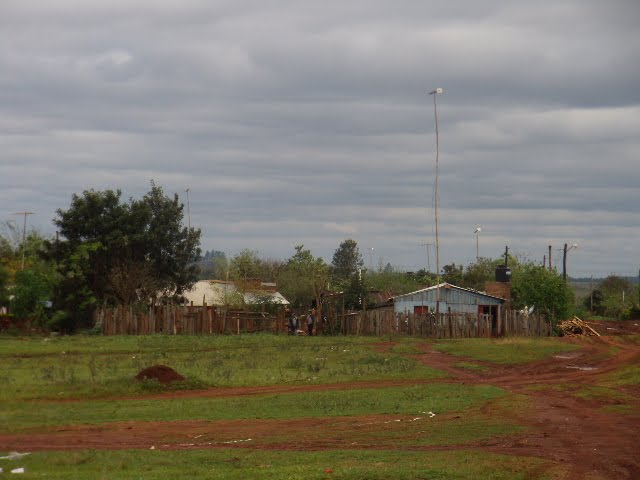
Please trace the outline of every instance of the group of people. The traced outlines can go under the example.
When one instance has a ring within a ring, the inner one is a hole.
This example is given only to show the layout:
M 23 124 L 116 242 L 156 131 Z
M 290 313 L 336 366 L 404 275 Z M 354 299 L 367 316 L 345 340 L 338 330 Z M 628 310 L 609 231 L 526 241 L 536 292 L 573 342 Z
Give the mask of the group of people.
M 300 320 L 298 316 L 292 311 L 288 311 L 288 335 L 297 335 L 300 328 Z M 315 309 L 311 309 L 305 319 L 307 327 L 307 336 L 313 336 L 316 325 L 316 313 Z

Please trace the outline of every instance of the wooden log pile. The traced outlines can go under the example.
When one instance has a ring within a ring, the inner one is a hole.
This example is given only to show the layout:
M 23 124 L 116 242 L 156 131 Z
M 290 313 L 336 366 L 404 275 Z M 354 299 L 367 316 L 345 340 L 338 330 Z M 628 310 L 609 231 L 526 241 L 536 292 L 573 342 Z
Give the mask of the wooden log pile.
M 558 323 L 558 327 L 562 332 L 564 336 L 599 336 L 601 335 L 587 324 L 587 323 L 576 316 L 571 319 L 565 320 Z

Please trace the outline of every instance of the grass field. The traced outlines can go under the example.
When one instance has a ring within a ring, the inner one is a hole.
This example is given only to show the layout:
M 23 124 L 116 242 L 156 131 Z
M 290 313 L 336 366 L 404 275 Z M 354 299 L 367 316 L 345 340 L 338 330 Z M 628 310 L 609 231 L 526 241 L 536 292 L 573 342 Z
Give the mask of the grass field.
M 527 395 L 516 394 L 490 384 L 470 384 L 452 380 L 449 374 L 420 362 L 418 353 L 427 347 L 467 358 L 456 362 L 459 369 L 484 375 L 494 365 L 518 365 L 577 348 L 553 339 L 478 340 L 433 341 L 410 338 L 309 337 L 248 335 L 207 337 L 165 336 L 131 337 L 0 337 L 0 385 L 0 448 L 8 452 L 15 445 L 29 445 L 33 440 L 34 452 L 19 460 L 0 460 L 0 466 L 6 472 L 19 465 L 27 469 L 22 478 L 116 478 L 131 479 L 208 478 L 475 479 L 555 478 L 549 474 L 563 468 L 529 455 L 501 455 L 466 447 L 524 433 L 528 427 L 515 420 L 531 407 Z M 138 371 L 155 363 L 170 366 L 188 379 L 170 386 L 132 380 Z M 612 384 L 637 382 L 637 369 L 611 374 Z M 134 444 L 103 441 L 101 435 L 130 435 Z M 136 439 L 126 432 L 126 427 L 136 432 L 139 426 L 147 437 Z M 40 435 L 50 435 L 51 443 L 36 444 Z M 606 390 L 593 390 L 591 395 L 606 395 Z M 74 445 L 65 442 L 74 434 Z
M 345 480 L 430 479 L 472 479 L 516 480 L 527 478 L 523 472 L 535 472 L 542 461 L 530 458 L 514 458 L 502 455 L 479 454 L 471 451 L 446 452 L 354 451 L 309 452 L 269 452 L 253 450 L 140 451 L 134 450 L 118 451 L 90 451 L 63 453 L 50 452 L 31 455 L 20 463 L 28 473 L 20 478 L 77 479 L 136 479 L 155 480 L 192 478 L 243 480 L 256 478 L 265 479 L 341 479 Z M 43 476 L 28 472 L 46 472 Z

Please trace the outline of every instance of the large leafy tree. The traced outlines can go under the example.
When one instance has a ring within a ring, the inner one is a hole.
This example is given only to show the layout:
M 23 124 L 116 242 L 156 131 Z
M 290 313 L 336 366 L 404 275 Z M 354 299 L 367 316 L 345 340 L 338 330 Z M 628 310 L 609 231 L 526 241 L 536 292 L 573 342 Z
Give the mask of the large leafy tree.
M 572 314 L 574 306 L 574 294 L 569 286 L 555 270 L 551 271 L 542 266 L 531 263 L 523 263 L 514 269 L 512 275 L 512 300 L 515 308 L 533 307 L 548 318 L 554 320 L 566 318 Z
M 200 230 L 183 226 L 184 206 L 176 195 L 168 198 L 160 187 L 151 182 L 151 190 L 141 199 L 122 202 L 120 191 L 84 191 L 82 195 L 73 195 L 70 207 L 66 210 L 59 209 L 53 223 L 58 227 L 59 238 L 47 244 L 47 257 L 55 261 L 61 278 L 55 297 L 55 307 L 68 313 L 67 329 L 87 325 L 93 308 L 99 302 L 130 303 L 138 298 L 179 295 L 197 279 L 197 268 L 194 263 L 199 256 Z

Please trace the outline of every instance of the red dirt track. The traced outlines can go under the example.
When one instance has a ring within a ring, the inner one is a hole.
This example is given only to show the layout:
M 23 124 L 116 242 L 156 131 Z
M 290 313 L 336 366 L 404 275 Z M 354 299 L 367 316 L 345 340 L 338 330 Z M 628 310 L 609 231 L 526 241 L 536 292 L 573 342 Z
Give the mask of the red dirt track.
M 590 324 L 605 336 L 561 339 L 582 346 L 579 350 L 524 365 L 498 366 L 492 364 L 482 371 L 455 368 L 462 358 L 437 352 L 425 341 L 417 358 L 425 364 L 444 371 L 450 375 L 446 382 L 493 385 L 528 397 L 532 406 L 524 412 L 504 413 L 504 421 L 528 426 L 524 434 L 495 438 L 467 444 L 430 446 L 417 440 L 428 434 L 431 422 L 453 422 L 459 417 L 455 414 L 415 417 L 392 415 L 263 420 L 153 422 L 124 422 L 85 426 L 55 427 L 22 434 L 0 435 L 0 450 L 36 451 L 47 450 L 155 448 L 161 449 L 246 448 L 272 450 L 379 449 L 425 450 L 470 449 L 510 455 L 537 457 L 550 461 L 552 465 L 537 473 L 567 480 L 640 479 L 640 389 L 633 387 L 619 390 L 628 395 L 622 399 L 600 396 L 585 398 L 572 394 L 598 384 L 606 375 L 623 367 L 640 365 L 640 347 L 619 333 L 640 333 L 639 322 Z M 416 384 L 416 381 L 400 382 L 396 381 L 325 385 L 278 386 L 216 389 L 185 392 L 173 392 L 145 397 L 151 398 L 245 396 L 334 389 L 369 388 Z M 623 404 L 627 410 L 623 413 L 603 408 Z M 387 350 L 393 344 L 379 344 L 378 349 Z M 489 414 L 494 406 L 490 403 L 482 408 Z M 390 437 L 377 432 L 392 433 Z

